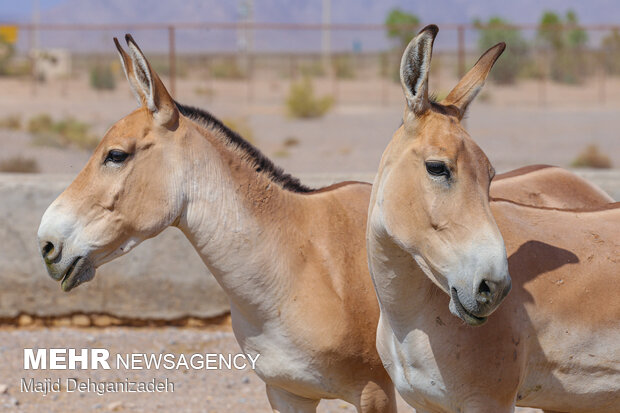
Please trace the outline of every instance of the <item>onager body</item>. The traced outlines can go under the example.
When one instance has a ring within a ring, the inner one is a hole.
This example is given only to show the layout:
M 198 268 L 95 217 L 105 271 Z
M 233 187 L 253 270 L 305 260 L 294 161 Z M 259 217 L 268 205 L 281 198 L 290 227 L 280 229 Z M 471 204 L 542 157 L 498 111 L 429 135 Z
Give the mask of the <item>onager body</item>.
M 403 124 L 385 150 L 373 187 L 367 227 L 367 246 L 370 270 L 378 297 L 381 311 L 376 347 L 400 395 L 420 412 L 512 412 L 516 404 L 562 412 L 618 412 L 620 406 L 620 204 L 611 204 L 588 211 L 530 207 L 506 200 L 489 201 L 489 185 L 494 171 L 485 155 L 459 124 L 466 109 L 481 87 L 495 61 L 504 49 L 503 43 L 488 50 L 441 104 L 428 100 L 428 72 L 437 26 L 428 26 L 409 44 L 401 63 L 401 79 L 407 100 Z M 512 276 L 512 292 L 506 296 Z
M 259 355 L 256 373 L 266 382 L 268 397 L 275 412 L 312 412 L 321 398 L 340 398 L 352 403 L 362 412 L 394 412 L 395 405 L 393 388 L 376 351 L 375 340 L 379 311 L 367 266 L 364 237 L 371 185 L 360 183 L 343 183 L 313 192 L 282 171 L 208 113 L 175 103 L 136 45 L 130 42 L 131 57 L 118 48 L 127 77 L 142 106 L 111 127 L 80 175 L 46 211 L 39 230 L 42 253 L 50 275 L 67 291 L 94 277 L 95 268 L 130 251 L 142 241 L 155 236 L 168 226 L 176 226 L 183 231 L 230 298 L 233 329 L 243 352 Z M 530 175 L 520 174 L 512 178 L 520 191 Z
M 495 176 L 491 182 L 490 193 L 491 198 L 498 198 L 507 199 L 525 205 L 564 209 L 590 208 L 615 202 L 608 194 L 588 181 L 563 168 L 545 165 L 531 165 Z

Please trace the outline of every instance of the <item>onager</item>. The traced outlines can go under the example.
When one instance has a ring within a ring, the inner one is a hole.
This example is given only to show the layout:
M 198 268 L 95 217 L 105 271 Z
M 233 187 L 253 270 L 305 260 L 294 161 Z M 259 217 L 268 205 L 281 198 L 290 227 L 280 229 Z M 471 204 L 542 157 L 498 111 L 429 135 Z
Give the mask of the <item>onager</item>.
M 618 412 L 620 404 L 620 204 L 615 203 L 587 211 L 532 207 L 505 200 L 489 201 L 489 187 L 494 171 L 486 156 L 460 124 L 469 103 L 473 100 L 505 46 L 501 43 L 489 49 L 440 104 L 428 99 L 428 74 L 437 26 L 428 26 L 408 45 L 401 63 L 401 81 L 406 99 L 403 122 L 385 151 L 373 187 L 368 217 L 367 242 L 369 266 L 380 304 L 380 318 L 377 334 L 377 349 L 398 391 L 408 403 L 421 412 L 512 412 L 515 405 L 541 408 L 560 412 Z
M 186 235 L 230 299 L 232 325 L 236 339 L 244 352 L 258 357 L 255 372 L 264 380 L 270 404 L 275 412 L 314 412 L 321 398 L 340 398 L 355 405 L 360 413 L 396 411 L 394 388 L 376 351 L 375 341 L 378 307 L 367 266 L 364 238 L 370 184 L 344 183 L 313 192 L 272 164 L 259 151 L 206 112 L 176 103 L 131 37 L 127 35 L 128 55 L 115 40 L 126 75 L 141 107 L 110 128 L 79 175 L 45 212 L 38 233 L 41 249 L 49 273 L 67 291 L 94 277 L 96 267 L 127 253 L 144 240 L 157 235 L 168 226 L 176 226 Z

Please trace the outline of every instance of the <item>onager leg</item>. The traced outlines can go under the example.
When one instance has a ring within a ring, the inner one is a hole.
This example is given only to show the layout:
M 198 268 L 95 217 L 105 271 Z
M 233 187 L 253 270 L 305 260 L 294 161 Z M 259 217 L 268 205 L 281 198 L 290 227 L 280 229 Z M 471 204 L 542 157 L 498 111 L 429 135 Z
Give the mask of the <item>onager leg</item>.
M 374 382 L 370 382 L 365 385 L 361 393 L 359 403 L 356 407 L 359 413 L 396 413 L 396 401 L 394 388 L 390 381 L 380 384 Z
M 272 387 L 267 384 L 266 389 L 267 396 L 274 413 L 315 413 L 320 400 L 307 399 L 293 394 L 282 389 Z

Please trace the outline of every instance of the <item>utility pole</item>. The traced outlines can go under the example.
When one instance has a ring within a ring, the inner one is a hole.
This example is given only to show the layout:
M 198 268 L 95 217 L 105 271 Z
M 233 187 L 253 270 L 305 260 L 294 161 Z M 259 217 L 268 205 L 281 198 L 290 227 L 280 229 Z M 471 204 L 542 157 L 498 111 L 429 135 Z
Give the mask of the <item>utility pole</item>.
M 245 75 L 247 80 L 247 101 L 250 102 L 253 100 L 252 69 L 254 46 L 254 29 L 252 26 L 254 19 L 254 0 L 240 0 L 239 4 L 239 11 L 240 21 L 238 35 L 238 48 L 242 58 L 241 69 Z
M 38 29 L 40 18 L 39 0 L 33 0 L 32 21 L 32 26 L 30 36 L 30 49 L 32 84 L 32 91 L 33 95 L 37 95 L 37 69 L 39 49 Z
M 331 65 L 330 66 L 331 50 L 331 30 L 329 26 L 331 22 L 331 0 L 323 0 L 322 3 L 322 55 L 323 65 L 325 70 L 330 71 Z

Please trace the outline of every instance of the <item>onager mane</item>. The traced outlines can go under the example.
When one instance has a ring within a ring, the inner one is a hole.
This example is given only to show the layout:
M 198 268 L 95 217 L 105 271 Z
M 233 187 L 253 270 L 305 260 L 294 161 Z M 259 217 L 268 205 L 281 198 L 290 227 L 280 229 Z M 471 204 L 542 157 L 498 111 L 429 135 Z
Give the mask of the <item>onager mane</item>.
M 182 104 L 175 101 L 177 107 L 181 114 L 203 126 L 211 131 L 215 132 L 215 136 L 221 139 L 227 146 L 235 151 L 243 161 L 250 165 L 253 170 L 266 176 L 272 181 L 284 189 L 296 193 L 308 193 L 316 191 L 301 183 L 299 179 L 287 173 L 281 168 L 277 166 L 257 148 L 237 133 L 226 126 L 217 118 L 210 113 L 202 109 Z

